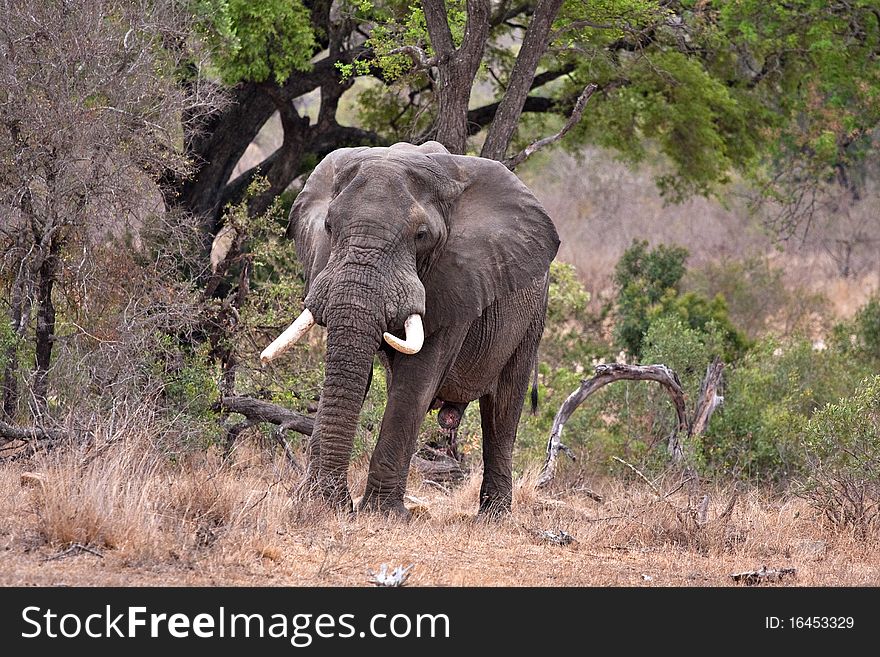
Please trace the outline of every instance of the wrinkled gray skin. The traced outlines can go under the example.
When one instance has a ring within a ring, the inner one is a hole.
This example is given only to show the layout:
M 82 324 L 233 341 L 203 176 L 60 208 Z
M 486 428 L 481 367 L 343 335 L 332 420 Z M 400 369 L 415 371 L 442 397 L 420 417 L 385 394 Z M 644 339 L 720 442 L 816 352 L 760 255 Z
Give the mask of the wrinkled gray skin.
M 444 402 L 462 405 L 479 398 L 482 424 L 484 469 L 480 498 L 480 513 L 496 513 L 510 510 L 512 490 L 512 449 L 528 381 L 545 321 L 548 267 L 560 243 L 552 221 L 528 189 L 499 162 L 475 157 L 452 155 L 435 141 L 418 147 L 401 143 L 388 148 L 339 149 L 326 157 L 312 173 L 291 211 L 288 235 L 293 237 L 306 277 L 305 306 L 327 330 L 326 378 L 309 447 L 308 483 L 328 501 L 351 508 L 346 476 L 356 427 L 377 350 L 389 370 L 388 400 L 360 508 L 407 515 L 403 502 L 410 460 L 416 447 L 418 429 L 428 409 Z M 393 350 L 381 339 L 385 330 L 402 337 L 404 320 L 413 312 L 423 316 L 425 344 L 418 353 L 409 356 Z

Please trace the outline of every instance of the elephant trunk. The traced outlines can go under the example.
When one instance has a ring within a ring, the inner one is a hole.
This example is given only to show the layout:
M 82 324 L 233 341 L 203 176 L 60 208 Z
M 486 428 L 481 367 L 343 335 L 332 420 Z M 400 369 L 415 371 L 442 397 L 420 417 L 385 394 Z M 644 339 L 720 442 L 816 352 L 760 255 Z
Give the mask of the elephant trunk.
M 318 408 L 314 430 L 309 443 L 309 482 L 328 501 L 342 507 L 352 507 L 347 485 L 347 471 L 360 412 L 370 377 L 374 355 L 379 347 L 385 322 L 376 305 L 379 297 L 374 288 L 358 296 L 358 301 L 352 302 L 352 290 L 363 286 L 348 285 L 344 302 L 329 305 L 327 313 L 327 352 L 325 366 L 325 380 Z

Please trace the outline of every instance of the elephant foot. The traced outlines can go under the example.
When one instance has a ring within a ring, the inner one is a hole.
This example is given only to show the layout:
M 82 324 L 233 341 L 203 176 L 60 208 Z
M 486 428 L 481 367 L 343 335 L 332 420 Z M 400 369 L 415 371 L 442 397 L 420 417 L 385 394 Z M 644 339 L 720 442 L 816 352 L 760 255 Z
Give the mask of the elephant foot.
M 298 491 L 300 498 L 310 500 L 317 500 L 321 501 L 331 508 L 342 511 L 353 512 L 352 500 L 347 486 L 347 482 L 344 478 L 334 477 L 322 477 L 310 472 L 303 481 Z
M 409 521 L 412 517 L 411 511 L 406 508 L 402 500 L 394 499 L 367 491 L 358 505 L 358 512 L 378 513 L 388 517 L 405 521 Z
M 511 512 L 511 496 L 481 496 L 478 517 L 490 519 L 499 519 L 508 516 Z

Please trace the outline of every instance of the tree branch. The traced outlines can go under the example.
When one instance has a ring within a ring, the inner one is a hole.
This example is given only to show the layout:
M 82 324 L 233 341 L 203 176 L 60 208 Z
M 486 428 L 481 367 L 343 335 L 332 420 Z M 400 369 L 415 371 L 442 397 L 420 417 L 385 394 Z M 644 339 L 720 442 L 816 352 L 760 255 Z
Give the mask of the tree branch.
M 434 50 L 437 56 L 449 56 L 454 52 L 455 48 L 451 32 L 447 18 L 445 0 L 422 0 L 422 4 L 426 22 L 426 27 Z
M 596 84 L 590 83 L 579 96 L 571 115 L 561 130 L 553 135 L 534 142 L 528 146 L 516 155 L 504 161 L 504 163 L 510 170 L 514 170 L 518 166 L 523 163 L 526 159 L 539 150 L 562 139 L 579 121 L 582 115 L 587 102 L 593 94 L 597 88 Z
M 314 419 L 270 402 L 249 397 L 228 395 L 223 397 L 215 406 L 216 411 L 222 410 L 241 414 L 253 422 L 266 422 L 284 427 L 306 435 L 311 435 L 314 427 Z
M 694 418 L 691 424 L 690 436 L 699 435 L 704 432 L 715 409 L 723 403 L 724 398 L 716 393 L 720 386 L 724 363 L 717 358 L 707 367 L 706 375 L 701 384 L 701 388 L 696 406 Z
M 523 2 L 509 7 L 510 2 L 506 2 L 500 4 L 496 9 L 495 13 L 490 16 L 489 23 L 491 27 L 496 27 L 519 15 L 530 16 L 534 13 L 534 6 L 532 2 Z
M 429 58 L 423 49 L 413 45 L 407 45 L 389 50 L 388 55 L 402 54 L 407 56 L 412 60 L 416 70 L 423 70 L 428 69 L 438 64 L 438 57 L 433 57 Z
M 58 429 L 49 429 L 35 426 L 33 427 L 22 427 L 10 424 L 0 421 L 0 438 L 3 442 L 1 444 L 13 441 L 34 442 L 38 442 L 42 441 L 51 442 L 58 441 L 72 436 L 72 434 L 66 431 Z
M 467 119 L 468 121 L 468 134 L 472 135 L 477 133 L 492 121 L 498 109 L 500 103 L 496 102 L 485 106 L 468 111 Z M 529 112 L 544 113 L 554 111 L 557 106 L 555 99 L 538 96 L 528 96 L 521 112 Z
M 546 50 L 551 26 L 564 0 L 538 0 L 532 20 L 527 30 L 510 76 L 509 82 L 499 106 L 498 111 L 486 136 L 481 152 L 482 157 L 502 161 L 511 139 L 517 127 L 524 103 L 532 84 L 539 61 Z
M 579 388 L 569 395 L 558 411 L 554 420 L 548 442 L 546 460 L 536 484 L 539 488 L 547 485 L 554 477 L 560 451 L 574 459 L 573 452 L 561 442 L 564 426 L 576 409 L 592 394 L 601 387 L 613 382 L 623 380 L 651 380 L 660 383 L 668 392 L 675 407 L 678 419 L 678 426 L 673 436 L 682 431 L 688 431 L 684 393 L 676 373 L 663 364 L 647 365 L 615 364 L 598 365 L 595 369 L 595 376 L 582 382 Z M 670 447 L 675 461 L 679 461 L 683 455 L 677 441 L 670 439 Z

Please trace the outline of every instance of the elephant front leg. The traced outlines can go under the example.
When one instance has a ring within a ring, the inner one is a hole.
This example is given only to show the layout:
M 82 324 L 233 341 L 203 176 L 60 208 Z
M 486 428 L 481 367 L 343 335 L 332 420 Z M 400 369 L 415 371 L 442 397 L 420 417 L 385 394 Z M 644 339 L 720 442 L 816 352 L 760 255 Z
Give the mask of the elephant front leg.
M 359 510 L 373 510 L 408 517 L 409 513 L 403 505 L 411 459 L 416 449 L 419 429 L 442 381 L 460 348 L 466 332 L 466 328 L 447 329 L 433 336 L 417 355 L 397 355 L 392 365 L 393 379 L 377 443 L 371 458 L 366 488 L 359 506 Z
M 390 514 L 408 517 L 409 513 L 403 504 L 411 459 L 415 451 L 418 438 L 418 431 L 429 408 L 434 391 L 392 390 L 383 419 L 379 437 L 371 458 L 366 488 L 359 506 L 359 510 L 375 510 Z

